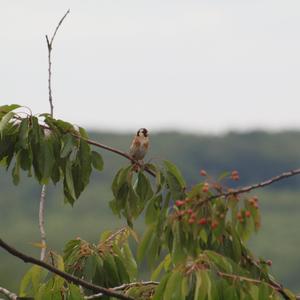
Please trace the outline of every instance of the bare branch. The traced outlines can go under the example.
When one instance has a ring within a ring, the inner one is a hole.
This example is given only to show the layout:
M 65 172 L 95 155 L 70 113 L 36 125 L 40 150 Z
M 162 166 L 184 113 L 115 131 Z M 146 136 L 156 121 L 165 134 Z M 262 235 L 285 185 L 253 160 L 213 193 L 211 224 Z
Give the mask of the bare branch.
M 110 152 L 112 152 L 124 157 L 129 160 L 133 163 L 138 165 L 139 167 L 143 167 L 139 162 L 134 159 L 127 153 L 117 149 L 98 142 L 75 135 L 73 136 L 80 138 L 84 140 L 89 144 L 106 150 Z M 145 167 L 145 171 L 147 172 L 154 177 L 155 177 L 155 173 L 151 170 L 149 168 Z
M 14 256 L 18 257 L 26 263 L 31 263 L 40 266 L 45 269 L 49 271 L 58 275 L 68 281 L 81 286 L 97 293 L 101 293 L 108 296 L 114 297 L 119 299 L 130 300 L 134 300 L 132 297 L 126 296 L 116 292 L 110 289 L 98 286 L 67 273 L 60 270 L 51 265 L 44 262 L 33 257 L 25 255 L 25 254 L 10 246 L 6 243 L 0 238 L 0 247 L 1 247 Z
M 131 288 L 131 287 L 144 286 L 152 285 L 155 286 L 159 285 L 159 282 L 153 281 L 149 281 L 143 282 L 144 281 L 140 282 L 135 282 L 126 284 L 116 287 L 110 289 L 116 291 L 125 290 Z M 98 293 L 89 296 L 85 296 L 84 299 L 89 300 L 98 298 L 103 296 L 103 293 Z
M 300 174 L 300 167 L 299 169 L 295 169 L 290 171 L 285 172 L 279 175 L 273 177 L 269 179 L 262 182 L 251 185 L 237 189 L 234 189 L 227 192 L 214 195 L 207 198 L 208 201 L 216 198 L 223 197 L 227 197 L 232 195 L 236 195 L 249 192 L 256 189 L 265 187 L 281 180 L 284 179 Z
M 18 296 L 14 293 L 2 287 L 0 287 L 0 293 L 4 294 L 6 296 L 10 299 L 13 300 L 17 300 L 18 298 Z
M 267 285 L 271 288 L 275 290 L 279 293 L 287 300 L 291 300 L 291 298 L 287 295 L 282 286 L 279 285 L 272 282 L 267 282 L 256 279 L 250 278 L 243 276 L 232 274 L 225 273 L 220 271 L 217 271 L 217 274 L 222 277 L 227 278 L 234 280 L 243 281 L 249 282 L 255 284 L 263 284 L 263 283 Z
M 67 10 L 67 11 L 61 19 L 58 24 L 51 39 L 50 44 L 49 42 L 50 47 L 52 47 L 54 39 L 59 28 L 66 17 L 70 12 L 70 9 Z
M 46 38 L 48 53 L 48 92 L 49 96 L 50 112 L 51 116 L 53 117 L 54 106 L 53 105 L 52 91 L 51 82 L 52 71 L 51 67 L 52 67 L 51 57 L 53 42 L 57 32 L 63 21 L 66 17 L 69 14 L 70 10 L 68 10 L 59 22 L 50 41 L 49 40 L 48 36 L 46 34 Z M 41 244 L 42 246 L 41 251 L 40 258 L 42 261 L 45 259 L 46 251 L 46 233 L 44 225 L 44 217 L 46 194 L 46 185 L 42 185 L 42 190 L 40 195 L 39 214 L 39 227 L 41 238 Z
M 43 185 L 42 188 L 40 197 L 39 214 L 39 227 L 41 238 L 41 251 L 40 258 L 43 262 L 45 260 L 46 252 L 46 234 L 44 224 L 44 215 L 46 191 L 46 185 Z
M 54 110 L 52 94 L 52 88 L 51 84 L 52 68 L 51 56 L 53 45 L 54 39 L 58 30 L 60 27 L 62 23 L 68 14 L 69 14 L 70 10 L 68 10 L 61 19 L 56 27 L 56 28 L 50 40 L 50 42 L 48 37 L 46 34 L 46 39 L 48 51 L 48 89 L 49 97 L 50 111 L 52 117 L 53 115 L 53 110 Z

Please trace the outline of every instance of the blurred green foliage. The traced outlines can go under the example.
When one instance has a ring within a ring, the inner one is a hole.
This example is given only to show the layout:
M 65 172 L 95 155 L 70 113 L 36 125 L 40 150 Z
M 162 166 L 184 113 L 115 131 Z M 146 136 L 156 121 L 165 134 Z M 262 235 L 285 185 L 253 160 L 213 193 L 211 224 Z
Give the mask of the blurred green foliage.
M 201 136 L 171 132 L 151 134 L 151 148 L 145 160 L 159 163 L 166 159 L 174 162 L 182 171 L 189 184 L 198 183 L 200 169 L 204 169 L 211 175 L 217 176 L 224 171 L 239 170 L 241 180 L 237 183 L 227 182 L 231 186 L 242 185 L 254 183 L 278 174 L 284 171 L 298 167 L 300 159 L 300 132 L 267 133 L 263 132 L 240 133 L 231 133 L 221 136 Z M 124 159 L 106 151 L 99 149 L 104 159 L 104 171 L 100 174 L 93 173 L 90 184 L 76 203 L 73 208 L 63 202 L 63 192 L 61 186 L 49 186 L 47 191 L 46 210 L 46 226 L 48 245 L 55 250 L 61 252 L 65 242 L 78 236 L 91 242 L 98 241 L 100 234 L 103 230 L 116 228 L 126 221 L 116 220 L 109 208 L 108 203 L 113 198 L 110 188 L 113 177 L 117 169 L 128 164 Z M 295 177 L 275 184 L 270 188 L 254 193 L 259 196 L 262 212 L 262 229 L 250 242 L 256 253 L 273 261 L 273 273 L 288 287 L 296 291 L 300 291 L 300 286 L 297 280 L 300 274 L 298 267 L 300 259 L 298 251 L 300 244 L 300 238 L 298 232 L 297 215 L 300 208 L 300 178 Z M 10 244 L 27 253 L 39 256 L 39 250 L 30 243 L 39 242 L 38 219 L 38 207 L 41 187 L 34 181 L 22 176 L 20 184 L 16 187 L 11 183 L 11 179 L 2 168 L 0 174 L 0 227 L 1 237 Z M 0 250 L 0 285 L 16 291 L 21 278 L 29 266 Z M 91 132 L 90 137 L 102 143 L 127 151 L 132 137 L 132 135 Z

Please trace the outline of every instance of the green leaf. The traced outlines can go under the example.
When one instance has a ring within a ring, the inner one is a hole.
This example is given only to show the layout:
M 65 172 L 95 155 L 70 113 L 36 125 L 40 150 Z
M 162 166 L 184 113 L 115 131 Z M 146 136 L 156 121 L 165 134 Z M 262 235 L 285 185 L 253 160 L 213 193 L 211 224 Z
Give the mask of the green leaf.
M 198 299 L 196 300 L 205 300 L 207 295 L 208 299 L 211 299 L 211 281 L 209 275 L 209 271 L 205 270 L 202 270 L 198 273 L 200 273 L 201 279 L 201 287 L 199 293 Z
M 16 162 L 14 168 L 12 170 L 12 176 L 14 185 L 18 185 L 18 184 L 20 180 L 20 154 L 18 153 L 16 157 Z
M 182 189 L 187 186 L 186 185 L 185 181 L 176 165 L 172 163 L 169 161 L 164 161 L 164 164 L 168 172 L 175 176 L 175 177 L 180 184 L 180 185 Z
M 151 276 L 151 280 L 155 281 L 156 280 L 157 280 L 160 274 L 165 267 L 167 261 L 170 261 L 171 258 L 169 253 L 161 262 L 157 267 L 152 273 Z
M 176 264 L 179 262 L 181 262 L 186 256 L 186 254 L 183 245 L 184 247 L 183 239 L 182 241 L 183 235 L 182 227 L 181 227 L 177 221 L 174 226 L 173 233 L 173 239 L 172 250 L 171 254 L 173 263 Z
M 126 266 L 128 273 L 130 276 L 131 280 L 135 279 L 137 274 L 137 264 L 134 258 L 130 248 L 127 242 L 123 246 L 123 247 L 124 263 Z
M 79 162 L 81 173 L 81 178 L 84 188 L 89 182 L 90 176 L 92 171 L 91 162 L 90 146 L 89 145 L 86 141 L 82 140 L 80 140 L 80 143 L 79 150 L 77 153 L 77 159 Z
M 57 120 L 53 119 L 53 121 L 57 127 L 58 128 L 59 128 L 61 132 L 66 133 L 64 132 L 75 131 L 74 126 L 71 124 L 62 120 Z
M 61 300 L 62 298 L 61 292 L 62 286 L 57 284 L 59 283 L 56 281 L 56 277 L 52 277 L 46 284 L 42 284 L 39 289 L 37 294 L 33 295 L 35 296 L 34 299 L 37 300 Z
M 23 169 L 25 171 L 29 171 L 31 169 L 32 161 L 32 156 L 31 151 L 30 151 L 27 149 L 21 149 L 19 153 L 20 165 L 21 169 Z
M 79 130 L 80 136 L 86 139 L 88 139 L 88 135 L 85 129 L 81 127 L 79 127 Z
M 70 133 L 66 133 L 62 138 L 62 147 L 60 155 L 62 159 L 66 157 L 72 152 L 73 148 L 76 144 L 75 141 L 75 139 Z
M 232 243 L 234 258 L 235 261 L 238 262 L 241 260 L 241 244 L 238 235 L 236 233 L 234 228 L 233 227 L 231 234 L 232 232 Z
M 162 201 L 162 195 L 158 195 L 158 196 L 152 198 L 148 203 L 145 214 L 145 221 L 147 225 L 149 225 L 157 222 L 157 217 L 159 213 L 160 209 L 160 204 Z
M 16 104 L 10 104 L 12 105 L 8 105 L 0 106 L 0 116 L 1 118 L 1 114 L 7 114 L 7 113 L 20 107 L 21 107 L 20 105 Z
M 139 172 L 138 177 L 137 185 L 136 188 L 136 192 L 140 199 L 144 202 L 145 202 L 151 198 L 153 194 L 153 192 L 151 186 L 151 185 L 148 179 L 144 174 L 143 172 Z
M 148 248 L 153 238 L 154 232 L 154 226 L 149 226 L 146 231 L 142 240 L 139 246 L 138 245 L 137 258 L 138 262 L 141 262 L 147 253 Z
M 41 138 L 43 138 L 43 132 L 39 124 L 39 122 L 37 118 L 35 117 L 31 117 L 32 128 L 31 139 L 33 143 L 38 144 L 40 143 Z
M 29 120 L 30 119 L 26 118 L 25 119 L 24 118 L 20 124 L 19 129 L 19 135 L 18 144 L 21 148 L 26 149 L 28 148 L 28 144 L 29 126 Z
M 116 264 L 114 259 L 112 255 L 108 253 L 103 258 L 103 267 L 107 276 L 108 284 L 112 287 L 121 284 L 121 281 L 118 275 L 118 272 Z
M 79 287 L 71 283 L 69 285 L 69 297 L 66 299 L 71 300 L 84 300 L 84 296 L 82 295 Z
M 40 150 L 38 160 L 39 158 L 38 164 L 39 162 L 39 168 L 42 176 L 41 183 L 46 184 L 47 184 L 52 174 L 53 166 L 55 162 L 51 139 L 49 139 L 45 138 L 40 144 Z
M 19 295 L 21 297 L 23 297 L 36 294 L 43 279 L 45 275 L 46 271 L 39 266 L 34 265 L 34 266 L 30 268 L 24 276 L 21 281 Z
M 264 300 L 269 298 L 270 292 L 271 290 L 269 286 L 265 283 L 261 283 L 259 286 L 259 300 Z
M 75 200 L 76 199 L 74 185 L 72 173 L 72 165 L 70 161 L 69 160 L 66 162 L 65 171 L 65 183 L 67 190 L 68 191 L 70 196 Z
M 79 251 L 80 247 L 81 241 L 80 239 L 74 239 L 76 240 L 71 240 L 65 245 L 64 250 L 64 259 L 65 261 L 69 259 L 70 257 L 74 252 L 75 251 Z
M 115 176 L 112 185 L 112 190 L 113 194 L 117 199 L 118 197 L 118 193 L 120 189 L 124 184 L 125 183 L 129 183 L 129 175 L 131 170 L 131 166 L 128 166 L 128 167 L 120 169 Z
M 181 284 L 181 290 L 183 299 L 187 299 L 187 297 L 189 293 L 189 279 L 188 277 L 184 277 Z
M 93 255 L 88 256 L 85 261 L 84 272 L 84 276 L 85 280 L 90 281 L 94 278 L 97 266 L 97 259 L 96 255 L 95 255 L 91 254 Z
M 178 300 L 182 299 L 181 294 L 181 285 L 183 277 L 183 275 L 181 272 L 174 270 L 171 274 L 166 285 L 163 297 L 163 300 Z
M 6 127 L 11 119 L 12 119 L 15 114 L 14 112 L 8 112 L 7 114 L 3 116 L 3 117 L 0 121 L 0 131 L 1 137 L 3 136 L 3 132 Z
M 103 161 L 102 157 L 99 153 L 95 151 L 91 151 L 91 154 L 92 166 L 99 171 L 102 171 L 103 169 L 104 162 Z
M 170 275 L 169 273 L 167 274 L 163 277 L 155 291 L 155 292 L 154 296 L 152 300 L 161 300 L 163 299 L 163 295 L 166 287 L 166 285 L 169 279 Z
M 237 294 L 237 290 L 235 286 L 229 286 L 225 289 L 223 298 L 225 299 L 232 300 L 239 300 L 239 298 Z M 268 299 L 269 298 L 264 298 L 264 300 Z
M 222 270 L 228 273 L 232 273 L 232 266 L 228 259 L 224 256 L 214 251 L 206 250 L 204 252 L 215 265 Z
M 57 254 L 58 253 L 53 253 L 54 260 L 55 262 L 55 266 L 58 270 L 63 271 L 65 271 L 64 262 L 64 261 L 61 255 Z M 61 277 L 57 275 L 54 275 L 53 280 L 53 289 L 56 290 L 60 290 L 60 288 L 64 285 L 65 281 L 64 278 Z
M 120 280 L 122 283 L 126 283 L 130 282 L 130 278 L 124 262 L 121 258 L 122 257 L 114 256 L 114 258 L 116 265 L 118 273 Z

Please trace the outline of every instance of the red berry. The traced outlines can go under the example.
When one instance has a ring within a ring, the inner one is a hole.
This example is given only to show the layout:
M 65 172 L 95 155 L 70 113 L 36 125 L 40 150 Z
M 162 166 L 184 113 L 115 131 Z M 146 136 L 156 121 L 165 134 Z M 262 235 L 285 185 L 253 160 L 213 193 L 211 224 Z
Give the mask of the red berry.
M 203 225 L 207 224 L 207 219 L 205 218 L 201 218 L 198 222 L 198 224 Z
M 177 212 L 177 216 L 182 216 L 186 213 L 184 212 L 186 211 L 182 210 Z
M 187 210 L 187 213 L 191 215 L 193 212 L 193 210 L 191 208 Z
M 200 175 L 203 176 L 207 176 L 207 172 L 203 169 L 200 171 Z
M 245 213 L 245 215 L 248 219 L 251 215 L 251 213 L 248 209 Z
M 272 260 L 267 260 L 266 263 L 268 266 L 272 266 Z
M 189 224 L 194 224 L 195 223 L 195 219 L 194 218 L 190 218 L 188 221 Z
M 211 224 L 211 228 L 214 229 L 216 229 L 218 227 L 219 223 L 217 221 L 213 221 Z
M 177 200 L 175 203 L 176 206 L 179 207 L 185 204 L 185 202 L 181 200 Z
M 244 218 L 242 217 L 242 213 L 240 212 L 238 212 L 236 216 L 238 220 L 239 219 L 240 219 Z
M 209 191 L 209 184 L 208 183 L 204 183 L 203 187 L 202 188 L 202 192 L 203 192 L 205 193 Z

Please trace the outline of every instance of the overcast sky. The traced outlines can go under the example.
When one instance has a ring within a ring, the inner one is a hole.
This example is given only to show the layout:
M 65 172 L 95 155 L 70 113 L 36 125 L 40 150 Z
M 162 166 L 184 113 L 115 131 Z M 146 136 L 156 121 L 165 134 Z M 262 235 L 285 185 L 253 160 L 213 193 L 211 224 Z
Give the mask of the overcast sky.
M 72 10 L 57 35 L 53 52 L 53 91 L 55 116 L 88 128 L 134 131 L 141 127 L 157 130 L 174 129 L 197 132 L 222 132 L 233 129 L 240 130 L 261 128 L 274 130 L 292 128 L 300 130 L 300 0 L 153 0 L 136 0 L 34 1 L 0 0 L 0 104 L 17 103 L 29 106 L 37 113 L 49 111 L 47 92 L 47 54 L 45 34 L 52 34 L 57 23 L 67 9 Z

